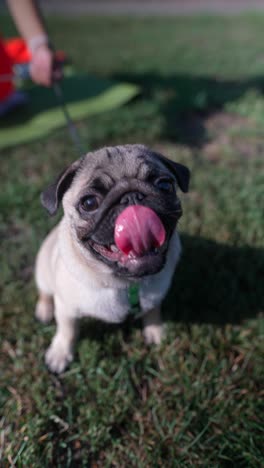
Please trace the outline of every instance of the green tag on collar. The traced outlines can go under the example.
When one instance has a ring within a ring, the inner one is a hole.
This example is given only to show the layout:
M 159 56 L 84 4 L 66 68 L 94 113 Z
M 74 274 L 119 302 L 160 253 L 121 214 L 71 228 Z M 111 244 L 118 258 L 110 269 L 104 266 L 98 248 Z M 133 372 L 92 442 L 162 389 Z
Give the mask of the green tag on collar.
M 139 292 L 139 285 L 137 284 L 132 284 L 128 289 L 128 298 L 130 306 L 130 312 L 134 315 L 140 313 L 140 309 Z

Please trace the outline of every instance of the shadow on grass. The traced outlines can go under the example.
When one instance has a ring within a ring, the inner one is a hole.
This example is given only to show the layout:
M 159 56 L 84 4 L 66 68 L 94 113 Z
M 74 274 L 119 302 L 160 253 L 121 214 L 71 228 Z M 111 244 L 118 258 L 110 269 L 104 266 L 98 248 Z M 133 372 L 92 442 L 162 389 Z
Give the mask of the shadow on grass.
M 264 308 L 263 280 L 264 276 L 264 249 L 249 247 L 236 247 L 224 245 L 206 239 L 183 235 L 182 239 L 183 247 L 183 255 L 175 274 L 173 284 L 163 306 L 165 320 L 224 324 L 229 323 L 238 323 L 245 319 L 252 318 Z
M 196 76 L 181 74 L 170 75 L 166 76 L 155 72 L 140 74 L 121 74 L 115 75 L 111 78 L 126 81 L 139 85 L 142 90 L 142 94 L 147 100 L 154 101 L 158 104 L 159 110 L 164 119 L 165 125 L 163 132 L 163 137 L 193 147 L 202 147 L 208 140 L 207 131 L 205 125 L 205 119 L 223 109 L 226 104 L 235 102 L 248 92 L 254 90 L 261 93 L 264 93 L 264 78 L 260 76 L 244 80 L 221 80 L 213 77 L 203 76 Z
M 229 323 L 238 324 L 244 319 L 254 318 L 264 307 L 263 279 L 264 275 L 264 249 L 249 247 L 232 247 L 224 245 L 202 238 L 182 235 L 183 255 L 175 273 L 173 283 L 162 308 L 164 321 L 171 321 L 185 323 L 203 323 L 223 325 Z M 95 321 L 87 321 L 81 327 L 81 338 L 88 337 L 93 340 L 100 341 L 110 333 L 115 333 L 121 325 L 110 325 Z M 141 327 L 140 320 L 135 321 L 132 316 L 121 326 L 125 336 L 129 336 L 131 327 Z

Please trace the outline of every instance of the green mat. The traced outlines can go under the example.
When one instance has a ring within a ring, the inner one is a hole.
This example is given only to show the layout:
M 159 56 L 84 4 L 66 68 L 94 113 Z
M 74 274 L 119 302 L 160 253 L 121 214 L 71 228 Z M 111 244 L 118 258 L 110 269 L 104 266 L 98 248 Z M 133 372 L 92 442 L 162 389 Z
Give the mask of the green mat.
M 35 86 L 27 91 L 29 98 L 29 104 L 23 108 L 16 110 L 7 117 L 0 119 L 0 149 L 3 148 L 31 141 L 47 135 L 53 130 L 65 125 L 65 118 L 59 106 L 55 95 L 53 89 Z M 106 80 L 102 80 L 92 76 L 82 75 L 66 77 L 61 84 L 65 101 L 72 119 L 78 119 L 113 109 L 122 105 L 131 99 L 139 93 L 139 88 L 135 85 L 127 83 L 119 83 Z

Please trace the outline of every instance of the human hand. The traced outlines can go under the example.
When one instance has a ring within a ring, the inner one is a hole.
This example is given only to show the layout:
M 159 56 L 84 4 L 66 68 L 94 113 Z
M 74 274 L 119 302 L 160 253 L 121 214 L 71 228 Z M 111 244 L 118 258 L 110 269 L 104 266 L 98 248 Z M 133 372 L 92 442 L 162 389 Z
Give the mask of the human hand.
M 62 78 L 62 72 L 61 65 L 55 61 L 55 57 L 54 53 L 47 44 L 42 44 L 33 51 L 32 52 L 32 57 L 30 65 L 30 74 L 32 79 L 35 83 L 49 87 L 53 82 Z

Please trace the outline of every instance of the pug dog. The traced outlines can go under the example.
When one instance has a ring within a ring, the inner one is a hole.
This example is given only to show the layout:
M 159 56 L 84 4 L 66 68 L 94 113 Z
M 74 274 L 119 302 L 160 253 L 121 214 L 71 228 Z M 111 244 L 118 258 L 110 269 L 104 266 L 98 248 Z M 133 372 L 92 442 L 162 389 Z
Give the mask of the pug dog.
M 91 317 L 108 322 L 117 323 L 124 321 L 130 312 L 129 289 L 131 285 L 137 284 L 140 307 L 143 321 L 143 334 L 147 343 L 160 344 L 163 334 L 160 306 L 169 288 L 175 268 L 180 257 L 181 247 L 176 227 L 182 212 L 181 204 L 177 194 L 177 188 L 187 193 L 190 174 L 187 168 L 142 145 L 126 145 L 104 148 L 87 154 L 70 165 L 42 194 L 42 203 L 51 215 L 55 215 L 62 201 L 64 214 L 59 224 L 54 228 L 43 242 L 36 259 L 35 277 L 39 295 L 36 307 L 36 317 L 43 322 L 47 322 L 55 316 L 57 326 L 55 335 L 45 355 L 45 361 L 50 370 L 56 373 L 62 373 L 73 358 L 73 347 L 76 335 L 76 325 L 81 317 Z

